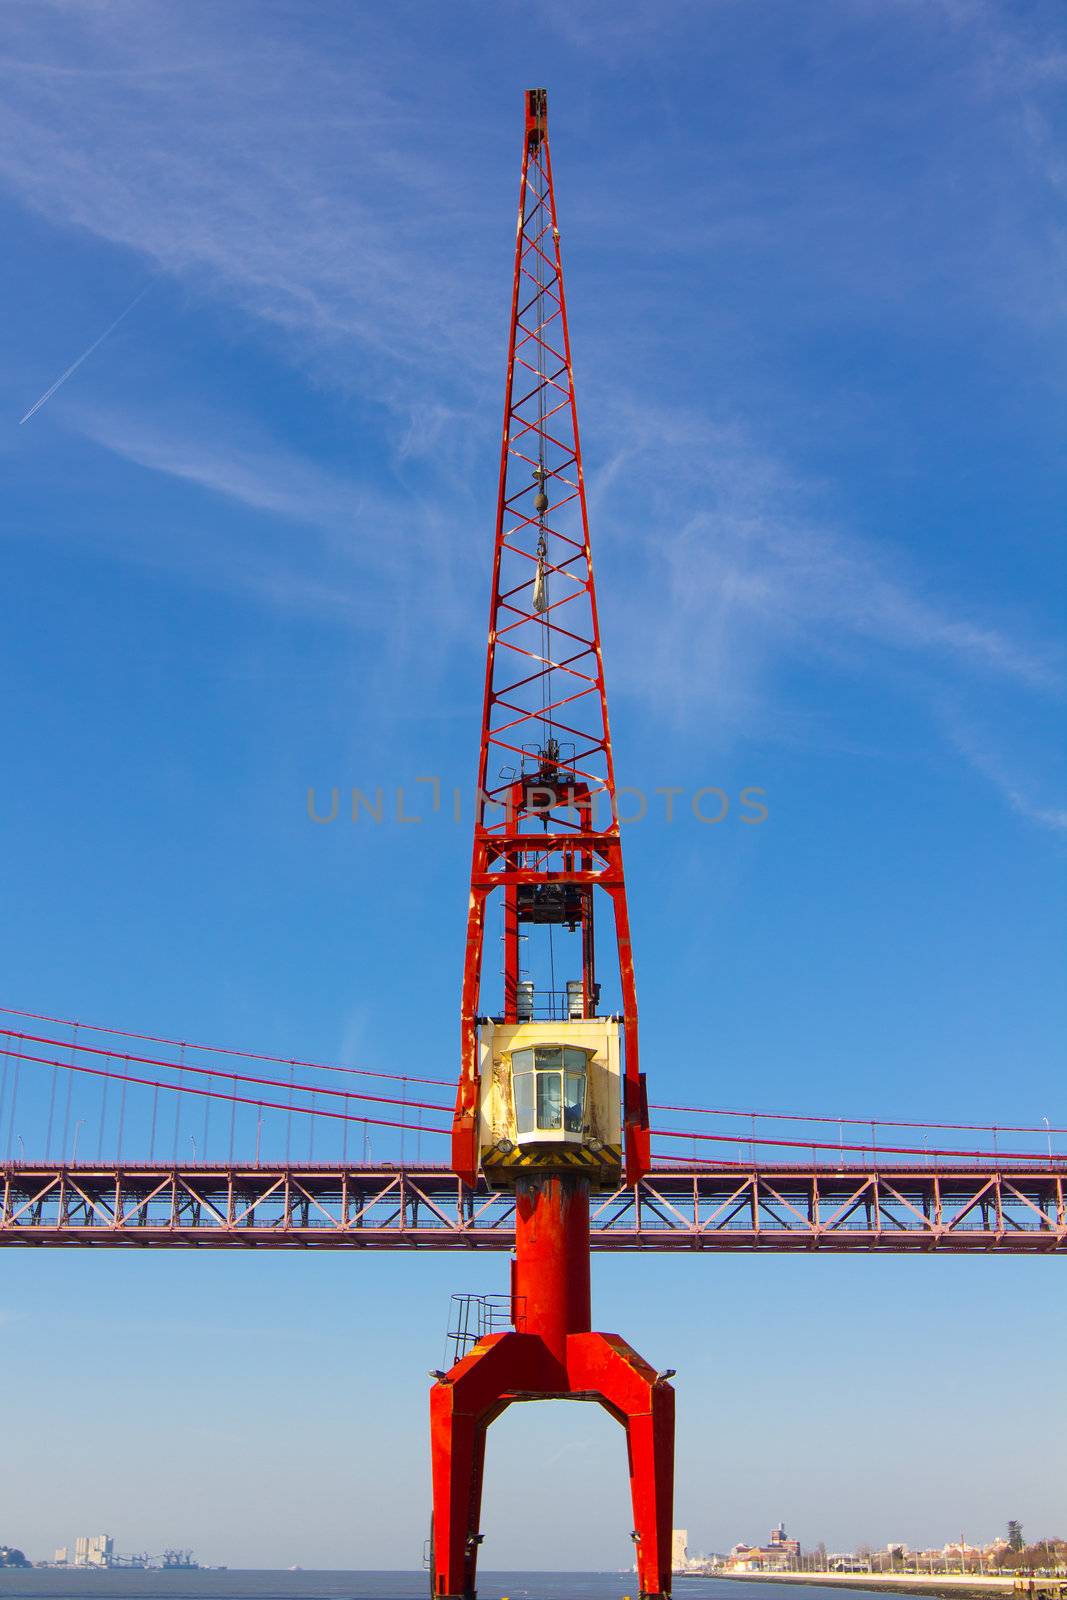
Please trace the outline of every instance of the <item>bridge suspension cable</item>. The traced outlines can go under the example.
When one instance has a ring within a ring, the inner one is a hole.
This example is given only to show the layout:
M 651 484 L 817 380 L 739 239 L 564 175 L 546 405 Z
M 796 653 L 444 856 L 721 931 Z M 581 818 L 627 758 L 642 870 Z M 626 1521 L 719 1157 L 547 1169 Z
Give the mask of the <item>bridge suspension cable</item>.
M 92 1066 L 82 1062 L 72 1063 L 9 1049 L 6 1053 L 16 1061 L 53 1067 L 68 1072 L 155 1089 L 162 1089 L 172 1093 L 307 1116 L 354 1123 L 396 1128 L 419 1133 L 449 1133 L 451 1129 L 430 1127 L 406 1121 L 383 1119 L 352 1113 L 240 1095 L 223 1091 L 166 1082 L 108 1068 Z M 288 1083 L 276 1083 L 278 1089 L 288 1089 Z M 417 1103 L 408 1101 L 408 1106 L 417 1108 Z M 231 1075 L 226 1074 L 223 1081 L 231 1081 Z M 401 1105 L 406 1103 L 398 1100 L 390 1103 Z
M 108 1082 L 121 1084 L 120 1142 L 127 1084 L 152 1091 L 152 1142 L 154 1138 L 159 1091 L 203 1102 L 205 1141 L 209 1102 L 229 1103 L 233 1111 L 239 1106 L 286 1114 L 287 1118 L 323 1119 L 325 1124 L 388 1128 L 418 1134 L 445 1134 L 449 1128 L 422 1123 L 422 1112 L 448 1115 L 448 1105 L 409 1097 L 411 1085 L 447 1086 L 446 1080 L 419 1075 L 392 1073 L 186 1041 L 0 1006 L 0 1016 L 71 1029 L 69 1040 L 16 1027 L 0 1027 L 5 1055 L 18 1066 L 23 1062 L 51 1068 L 54 1081 L 61 1072 L 99 1080 L 106 1098 Z M 923 1159 L 1030 1161 L 1064 1159 L 1052 1148 L 1052 1138 L 1067 1134 L 1067 1128 L 1046 1122 L 1038 1125 L 834 1116 L 774 1110 L 763 1111 L 676 1104 L 655 1104 L 650 1109 L 665 1116 L 725 1119 L 748 1127 L 713 1133 L 693 1126 L 653 1128 L 661 1159 L 677 1160 L 672 1146 L 661 1142 L 689 1143 L 691 1153 L 685 1158 L 691 1165 L 737 1166 L 737 1161 L 696 1157 L 697 1142 L 744 1147 L 754 1159 L 756 1149 L 808 1151 L 816 1162 L 820 1153 L 918 1157 Z M 880 1142 L 880 1131 L 889 1129 L 980 1133 L 992 1137 L 992 1150 Z M 178 1052 L 177 1059 L 86 1042 L 83 1033 L 167 1046 Z M 837 1126 L 839 1139 L 772 1137 L 758 1123 L 781 1123 L 813 1129 Z M 996 1140 L 1005 1134 L 1043 1136 L 1048 1151 L 1000 1150 Z M 379 1093 L 347 1083 L 355 1077 L 403 1087 L 401 1094 Z M 288 1068 L 288 1078 L 244 1071 L 238 1063 L 260 1063 Z M 328 1073 L 346 1080 L 345 1088 L 295 1078 L 298 1068 L 302 1074 Z M 48 1105 L 46 1148 L 51 1145 L 53 1122 L 59 1127 L 55 1082 Z M 228 1065 L 191 1063 L 185 1056 L 190 1051 L 222 1057 Z M 845 1129 L 870 1128 L 871 1139 L 846 1141 L 839 1135 Z M 47 1046 L 56 1056 L 12 1048 L 14 1044 Z M 14 1133 L 14 1095 L 7 1119 L 9 1153 Z M 70 1100 L 68 1091 L 60 1144 L 65 1146 Z M 153 1076 L 132 1074 L 130 1065 L 155 1069 Z M 85 1058 L 114 1063 L 115 1067 L 89 1066 Z M 261 1094 L 262 1089 L 286 1096 L 285 1102 Z M 107 1101 L 100 1106 L 101 1131 Z M 212 1087 L 215 1079 L 227 1087 Z
M 217 1069 L 126 1052 L 70 1041 L 64 1041 L 0 1027 L 0 1036 L 32 1043 L 51 1045 L 58 1049 L 67 1049 L 116 1060 L 157 1067 L 180 1073 L 191 1073 L 210 1078 L 222 1076 Z M 391 1096 L 378 1095 L 356 1090 L 344 1090 L 235 1072 L 226 1072 L 226 1079 L 252 1085 L 272 1087 L 299 1092 L 333 1097 L 344 1100 L 357 1100 L 386 1105 L 402 1105 L 415 1109 L 450 1112 L 447 1105 Z M 157 1084 L 155 1080 L 139 1080 L 164 1088 L 173 1086 L 161 1081 Z M 57 1062 L 52 1064 L 70 1069 L 74 1064 Z M 39 1057 L 25 1056 L 21 1059 L 43 1060 Z
M 734 1118 L 739 1119 L 780 1120 L 813 1124 L 891 1128 L 907 1128 L 931 1130 L 974 1131 L 993 1133 L 1006 1133 L 1067 1134 L 1067 1127 L 1050 1126 L 1043 1122 L 1039 1125 L 924 1120 L 920 1121 L 903 1120 L 880 1117 L 854 1117 L 775 1111 L 747 1110 L 650 1103 L 650 1110 L 672 1113 Z
M 708 1141 L 723 1144 L 753 1143 L 757 1146 L 784 1149 L 860 1152 L 869 1158 L 873 1155 L 912 1155 L 922 1157 L 941 1157 L 958 1159 L 1003 1160 L 1033 1162 L 1042 1155 L 1036 1151 L 977 1150 L 831 1141 L 794 1140 L 770 1138 L 759 1135 L 754 1139 L 739 1139 L 737 1134 L 714 1134 L 690 1130 L 669 1130 L 653 1127 L 653 1139 L 671 1139 L 689 1141 Z M 1049 1151 L 1049 1159 L 1059 1161 L 1065 1159 L 1061 1152 Z M 686 1163 L 700 1158 L 685 1156 Z
M 354 1095 L 238 1074 L 226 1074 L 224 1081 L 235 1083 L 232 1091 L 170 1082 L 84 1062 L 64 1061 L 8 1047 L 7 1054 L 11 1059 L 102 1079 L 208 1100 L 283 1112 L 300 1116 L 442 1135 L 451 1132 L 449 1128 L 375 1116 L 236 1093 L 236 1084 L 275 1087 L 281 1090 L 296 1088 L 311 1095 L 327 1093 L 413 1110 L 446 1110 L 430 1103 Z M 800 1150 L 822 1152 L 884 1156 L 910 1156 L 959 1160 L 1032 1162 L 1041 1155 L 1036 1151 L 988 1150 L 776 1138 L 759 1135 L 754 1140 L 740 1139 L 736 1133 L 715 1134 L 691 1129 L 652 1128 L 653 1139 L 733 1145 L 751 1143 L 761 1148 Z M 86 1047 L 90 1052 L 117 1061 L 151 1064 L 152 1058 L 125 1056 L 96 1047 Z M 684 1158 L 689 1165 L 737 1166 L 743 1163 L 705 1159 L 690 1155 Z M 170 1070 L 194 1072 L 217 1078 L 220 1074 L 174 1062 L 163 1062 Z M 0 1034 L 25 1040 L 31 1037 L 0 1029 Z M 1050 1149 L 1048 1159 L 1060 1161 L 1063 1155 Z
M 195 1042 L 85 1022 L 78 1020 L 0 1006 L 0 1015 L 17 1017 L 80 1030 L 168 1046 L 174 1048 L 318 1071 L 451 1088 L 453 1080 L 422 1077 L 406 1073 L 394 1073 L 338 1065 L 256 1052 L 249 1050 Z

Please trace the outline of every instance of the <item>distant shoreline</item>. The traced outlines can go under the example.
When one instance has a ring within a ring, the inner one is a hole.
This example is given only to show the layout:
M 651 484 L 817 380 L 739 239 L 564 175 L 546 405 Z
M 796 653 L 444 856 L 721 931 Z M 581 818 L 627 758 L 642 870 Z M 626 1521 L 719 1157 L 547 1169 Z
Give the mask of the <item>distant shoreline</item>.
M 936 1597 L 940 1600 L 975 1600 L 992 1595 L 1013 1594 L 1016 1577 L 1001 1575 L 905 1574 L 865 1573 L 781 1573 L 754 1572 L 750 1573 L 717 1573 L 708 1575 L 728 1581 L 775 1583 L 795 1583 L 825 1587 L 834 1587 Z M 1039 1579 L 1034 1581 L 1043 1588 L 1055 1580 Z

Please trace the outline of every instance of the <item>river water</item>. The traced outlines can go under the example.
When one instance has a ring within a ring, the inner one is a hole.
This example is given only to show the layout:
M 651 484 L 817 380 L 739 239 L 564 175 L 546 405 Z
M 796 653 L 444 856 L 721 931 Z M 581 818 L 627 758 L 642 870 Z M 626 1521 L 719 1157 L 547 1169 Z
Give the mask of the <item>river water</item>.
M 0 1570 L 0 1600 L 428 1600 L 428 1577 L 425 1571 L 306 1571 L 202 1570 L 66 1572 L 59 1569 Z M 611 1600 L 637 1599 L 636 1577 L 633 1573 L 497 1572 L 487 1569 L 478 1573 L 479 1600 Z M 678 1576 L 674 1584 L 674 1600 L 772 1600 L 782 1600 L 781 1585 Z M 805 1585 L 799 1592 L 801 1600 L 841 1600 L 841 1590 Z M 861 1600 L 866 1591 L 848 1590 L 852 1600 Z

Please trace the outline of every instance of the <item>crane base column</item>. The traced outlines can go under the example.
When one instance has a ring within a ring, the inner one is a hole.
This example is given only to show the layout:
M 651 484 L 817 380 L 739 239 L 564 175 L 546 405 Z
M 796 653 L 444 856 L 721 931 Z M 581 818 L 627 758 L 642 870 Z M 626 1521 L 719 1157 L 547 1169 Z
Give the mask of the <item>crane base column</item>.
M 641 1600 L 668 1600 L 670 1593 L 674 1442 L 674 1391 L 622 1338 L 609 1334 L 586 1332 L 568 1335 L 562 1361 L 537 1334 L 511 1332 L 485 1337 L 431 1389 L 431 1446 L 433 1491 L 432 1594 L 439 1600 L 475 1600 L 485 1434 L 492 1421 L 512 1402 L 565 1398 L 597 1401 L 626 1428 L 638 1578 Z

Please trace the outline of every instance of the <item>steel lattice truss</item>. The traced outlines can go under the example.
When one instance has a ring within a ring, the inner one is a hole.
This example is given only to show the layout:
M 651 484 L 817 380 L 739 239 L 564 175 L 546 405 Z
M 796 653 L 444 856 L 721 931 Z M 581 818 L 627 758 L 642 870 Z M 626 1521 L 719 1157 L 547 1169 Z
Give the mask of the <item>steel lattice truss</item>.
M 513 1198 L 484 1188 L 466 1189 L 444 1167 L 185 1167 L 24 1165 L 1 1169 L 0 1245 L 363 1249 L 510 1250 L 514 1240 Z M 716 1172 L 677 1168 L 655 1171 L 635 1187 L 593 1198 L 592 1249 L 629 1250 L 1038 1253 L 1067 1252 L 1067 1166 L 1035 1166 L 1026 1170 L 763 1167 Z
M 492 803 L 485 816 L 486 832 L 506 841 L 515 828 L 507 813 L 514 774 L 525 764 L 537 763 L 547 734 L 560 739 L 567 769 L 589 788 L 596 826 L 617 834 L 612 808 L 614 784 L 562 272 L 547 135 L 528 147 L 523 166 L 508 369 L 481 771 L 482 791 Z M 582 823 L 566 805 L 526 824 L 526 832 L 581 833 Z
M 514 265 L 471 879 L 461 1012 L 461 1071 L 453 1130 L 453 1169 L 471 1183 L 477 1168 L 475 1124 L 479 1090 L 478 1010 L 496 1010 L 482 994 L 483 948 L 490 897 L 502 890 L 504 901 L 504 1020 L 516 1020 L 522 893 L 528 923 L 582 928 L 582 1016 L 597 1016 L 600 994 L 594 969 L 593 890 L 605 892 L 613 906 L 625 1048 L 624 1114 L 627 1173 L 634 1182 L 649 1166 L 648 1129 L 639 1069 L 636 995 L 598 614 L 544 91 L 528 91 Z M 548 1015 L 558 1020 L 570 1015 L 554 991 Z M 567 916 L 549 911 L 550 893 L 570 904 Z

